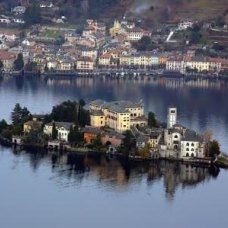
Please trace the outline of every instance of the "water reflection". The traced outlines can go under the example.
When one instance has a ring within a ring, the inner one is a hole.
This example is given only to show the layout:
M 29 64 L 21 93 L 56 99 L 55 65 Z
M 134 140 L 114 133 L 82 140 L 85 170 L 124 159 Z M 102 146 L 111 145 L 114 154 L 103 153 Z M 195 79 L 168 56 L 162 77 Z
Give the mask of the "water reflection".
M 50 168 L 51 166 L 52 174 L 49 180 L 57 183 L 60 188 L 64 188 L 74 186 L 79 188 L 84 179 L 91 180 L 90 183 L 97 184 L 101 188 L 111 191 L 120 191 L 128 192 L 131 187 L 136 185 L 140 186 L 141 181 L 146 181 L 148 187 L 153 187 L 158 181 L 162 181 L 166 199 L 171 202 L 175 197 L 176 190 L 180 187 L 183 188 L 194 188 L 199 184 L 210 181 L 218 177 L 220 169 L 213 167 L 199 167 L 181 163 L 164 161 L 150 162 L 138 162 L 130 161 L 127 159 L 110 159 L 105 156 L 97 154 L 98 155 L 84 155 L 70 154 L 48 153 L 36 151 L 30 152 L 22 152 L 14 151 L 15 156 L 21 156 L 27 160 L 30 164 L 31 169 L 35 172 L 39 168 L 40 164 L 47 163 Z

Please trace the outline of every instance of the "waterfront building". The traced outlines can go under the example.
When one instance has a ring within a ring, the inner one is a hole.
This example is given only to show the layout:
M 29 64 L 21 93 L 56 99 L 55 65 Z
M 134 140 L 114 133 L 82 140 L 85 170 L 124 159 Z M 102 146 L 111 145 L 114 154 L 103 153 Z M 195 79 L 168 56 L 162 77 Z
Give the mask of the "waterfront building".
M 99 128 L 91 127 L 85 127 L 82 131 L 84 135 L 84 142 L 90 144 L 94 142 L 94 140 L 96 140 L 101 134 L 101 130 Z
M 27 134 L 33 131 L 39 131 L 43 128 L 42 127 L 43 122 L 42 121 L 34 120 L 29 120 L 31 121 L 27 121 L 25 124 L 24 122 L 23 129 L 24 134 Z
M 70 122 L 51 122 L 49 123 L 44 126 L 43 133 L 49 136 L 50 137 L 52 137 L 53 130 L 53 126 L 55 125 L 57 132 L 57 139 L 63 141 L 68 142 L 68 136 L 70 132 L 70 128 L 75 126 L 74 125 L 74 124 Z
M 79 58 L 76 62 L 76 66 L 77 70 L 84 71 L 92 71 L 94 68 L 94 62 L 91 58 L 85 57 L 81 57 L 83 58 Z
M 200 136 L 196 134 L 196 132 L 190 130 L 186 130 L 181 140 L 181 147 L 180 156 L 181 158 L 194 157 L 201 158 L 205 157 L 204 145 L 203 138 Z
M 209 62 L 206 57 L 197 56 L 193 56 L 195 57 L 192 57 L 190 61 L 186 61 L 185 66 L 185 68 L 188 68 L 193 70 L 197 70 L 198 72 L 202 72 L 204 71 L 209 72 L 210 68 L 210 66 Z
M 173 128 L 171 129 L 166 129 L 164 133 L 164 137 L 165 145 L 166 145 L 168 150 L 173 150 L 177 151 L 181 149 L 180 148 L 181 144 L 180 145 L 182 135 L 181 131 L 177 129 Z
M 168 60 L 166 62 L 166 70 L 173 71 L 177 71 L 183 73 L 185 73 L 186 69 L 186 66 L 185 61 L 184 61 L 182 56 L 175 56 L 177 57 L 172 57 L 168 58 Z
M 111 144 L 112 146 L 117 147 L 121 146 L 122 143 L 123 145 L 123 141 L 125 137 L 121 134 L 111 130 L 110 131 L 106 131 L 101 134 L 101 138 L 100 138 L 103 145 Z
M 152 148 L 153 150 L 157 150 L 159 147 L 159 143 L 162 137 L 162 133 L 159 129 L 158 131 L 154 131 L 150 132 L 149 136 L 148 143 L 151 149 Z
M 110 66 L 111 58 L 112 56 L 110 54 L 106 53 L 107 54 L 104 54 L 99 57 L 98 64 L 101 66 Z
M 9 52 L 2 50 L 0 52 L 0 60 L 2 61 L 3 65 L 3 69 L 5 72 L 9 72 L 13 70 L 14 66 L 14 61 L 16 60 L 17 56 L 15 53 Z

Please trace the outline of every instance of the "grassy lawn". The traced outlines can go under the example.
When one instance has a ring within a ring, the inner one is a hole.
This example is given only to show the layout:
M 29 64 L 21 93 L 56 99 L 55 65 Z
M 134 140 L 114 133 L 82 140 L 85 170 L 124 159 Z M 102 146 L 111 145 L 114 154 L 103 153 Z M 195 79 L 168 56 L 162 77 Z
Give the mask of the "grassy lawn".
M 41 32 L 40 36 L 51 38 L 57 38 L 62 35 L 63 35 L 63 32 L 62 31 L 54 30 L 47 30 L 43 32 Z

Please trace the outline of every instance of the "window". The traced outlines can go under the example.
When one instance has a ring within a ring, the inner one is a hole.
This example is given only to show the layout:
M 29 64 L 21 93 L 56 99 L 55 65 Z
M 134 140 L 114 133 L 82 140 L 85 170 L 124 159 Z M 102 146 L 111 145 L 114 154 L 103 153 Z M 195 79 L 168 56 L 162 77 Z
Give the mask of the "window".
M 192 143 L 191 146 L 194 146 L 194 143 Z
M 189 157 L 189 153 L 186 153 L 186 157 Z
M 186 148 L 186 151 L 189 151 L 189 148 Z
M 189 146 L 189 143 L 187 143 L 186 146 Z
M 175 135 L 174 138 L 178 138 L 178 135 Z

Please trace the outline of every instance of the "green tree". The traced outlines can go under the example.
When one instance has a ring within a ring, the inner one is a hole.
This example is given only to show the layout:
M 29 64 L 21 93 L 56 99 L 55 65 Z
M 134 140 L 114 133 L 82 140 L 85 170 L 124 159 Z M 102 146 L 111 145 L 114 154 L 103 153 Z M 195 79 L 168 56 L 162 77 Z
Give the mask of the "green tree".
M 211 157 L 215 157 L 215 156 L 220 154 L 220 146 L 218 142 L 219 141 L 214 140 L 210 142 L 209 145 L 209 156 Z
M 51 115 L 50 115 L 53 120 L 57 121 L 72 122 L 79 126 L 84 126 L 90 122 L 90 116 L 89 111 L 88 111 L 83 108 L 84 104 L 84 101 L 82 100 L 78 102 L 72 101 L 66 101 L 57 106 L 53 107 Z
M 4 67 L 2 60 L 0 60 L 0 71 L 2 71 Z
M 133 47 L 137 49 L 137 51 L 150 51 L 154 49 L 154 45 L 150 37 L 148 36 L 143 36 L 139 41 L 133 44 Z
M 149 112 L 148 115 L 148 126 L 152 128 L 152 127 L 156 127 L 156 121 L 155 114 L 153 112 Z
M 1 134 L 2 136 L 3 137 L 9 140 L 13 139 L 12 138 L 12 133 L 10 129 L 7 128 L 3 130 Z
M 125 137 L 123 141 L 124 151 L 124 154 L 125 152 L 128 156 L 130 152 L 134 147 L 135 149 L 136 144 L 135 139 L 131 131 L 130 130 L 126 130 L 128 131 L 124 132 L 124 135 Z
M 68 141 L 72 144 L 77 144 L 83 142 L 83 135 L 79 130 L 77 126 L 73 127 L 71 127 L 70 130 L 68 137 Z
M 5 130 L 8 126 L 7 122 L 5 120 L 1 120 L 0 123 L 0 135 L 4 129 Z
M 102 147 L 102 143 L 99 134 L 96 139 L 93 141 L 93 145 L 94 149 L 99 151 Z
M 52 129 L 52 139 L 55 140 L 58 138 L 58 131 L 57 131 L 55 122 L 53 122 Z
M 79 100 L 79 104 L 82 108 L 83 107 L 86 105 L 86 102 L 82 99 Z
M 16 60 L 14 62 L 14 66 L 15 70 L 19 70 L 18 71 L 23 69 L 24 65 L 23 54 L 21 53 L 19 53 Z
M 18 124 L 22 125 L 26 122 L 31 119 L 31 115 L 29 111 L 26 107 L 22 108 L 19 103 L 17 103 L 14 108 L 11 114 L 11 119 L 13 123 L 13 125 L 17 125 Z
M 24 14 L 24 19 L 26 23 L 26 25 L 31 26 L 29 25 L 37 24 L 41 22 L 41 14 L 39 5 L 35 3 L 33 3 L 33 4 L 29 6 L 26 10 Z

